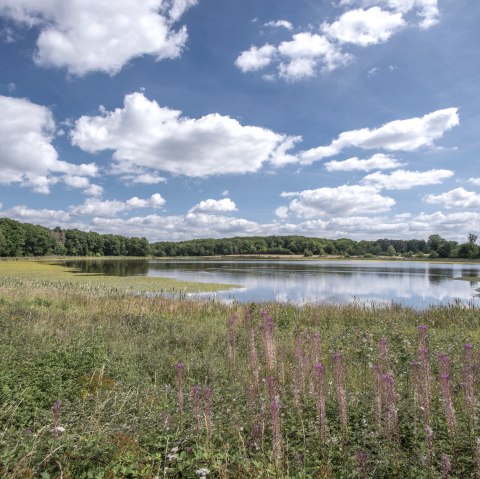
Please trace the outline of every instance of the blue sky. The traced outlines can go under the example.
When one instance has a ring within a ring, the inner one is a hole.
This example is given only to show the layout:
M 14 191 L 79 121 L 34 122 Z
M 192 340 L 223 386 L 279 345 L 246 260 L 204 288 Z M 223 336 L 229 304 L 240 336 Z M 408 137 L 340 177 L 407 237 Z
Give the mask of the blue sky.
M 333 238 L 425 238 L 434 233 L 460 241 L 480 229 L 479 113 L 480 109 L 479 3 L 465 0 L 133 0 L 0 0 L 0 215 L 36 224 L 148 237 L 151 241 L 244 235 L 291 234 Z

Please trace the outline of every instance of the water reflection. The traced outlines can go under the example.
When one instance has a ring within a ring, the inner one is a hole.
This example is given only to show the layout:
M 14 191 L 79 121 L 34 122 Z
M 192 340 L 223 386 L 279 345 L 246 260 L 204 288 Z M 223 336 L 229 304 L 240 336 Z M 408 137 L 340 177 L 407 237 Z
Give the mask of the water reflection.
M 408 306 L 425 307 L 431 304 L 447 303 L 457 300 L 479 304 L 476 290 L 480 285 L 477 281 L 458 281 L 453 279 L 459 277 L 472 278 L 480 276 L 480 265 L 470 264 L 436 264 L 408 262 L 336 261 L 207 261 L 186 259 L 182 260 L 122 261 L 118 260 L 82 261 L 71 261 L 66 264 L 78 268 L 82 273 L 116 275 L 140 275 L 177 278 L 181 280 L 241 284 L 242 289 L 217 293 L 215 297 L 241 301 L 264 300 L 288 301 L 293 303 L 322 302 L 346 303 L 354 301 L 382 303 L 394 301 Z

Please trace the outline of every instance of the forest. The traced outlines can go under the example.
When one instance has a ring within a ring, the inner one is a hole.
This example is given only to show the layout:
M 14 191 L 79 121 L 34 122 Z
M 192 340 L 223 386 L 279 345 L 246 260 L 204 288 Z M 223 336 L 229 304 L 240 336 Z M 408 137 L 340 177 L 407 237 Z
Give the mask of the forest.
M 448 240 L 437 234 L 430 235 L 428 240 L 418 239 L 379 239 L 372 241 L 363 240 L 357 241 L 345 238 L 336 239 L 314 238 L 299 236 L 262 236 L 213 239 L 199 239 L 176 242 L 150 242 L 144 238 L 81 231 L 77 229 L 47 228 L 42 226 L 23 223 L 7 218 L 0 218 L 0 257 L 23 257 L 56 255 L 61 256 L 131 256 L 140 257 L 153 256 L 157 257 L 188 256 L 245 255 L 302 255 L 306 257 L 317 256 L 355 256 L 366 257 L 387 256 L 391 257 L 400 256 L 408 258 L 454 258 L 471 259 L 480 258 L 480 248 L 477 244 L 478 235 L 470 233 L 463 244 Z

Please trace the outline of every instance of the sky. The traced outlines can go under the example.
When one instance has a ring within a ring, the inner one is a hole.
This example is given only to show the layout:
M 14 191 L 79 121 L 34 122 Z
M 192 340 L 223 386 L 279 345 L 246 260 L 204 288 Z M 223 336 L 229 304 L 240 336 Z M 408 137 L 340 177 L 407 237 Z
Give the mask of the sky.
M 0 217 L 47 226 L 146 237 L 151 241 L 262 235 L 302 235 L 327 238 L 426 238 L 433 233 L 465 243 L 467 234 L 480 232 L 480 28 L 480 1 L 465 0 L 92 0 L 0 0 Z

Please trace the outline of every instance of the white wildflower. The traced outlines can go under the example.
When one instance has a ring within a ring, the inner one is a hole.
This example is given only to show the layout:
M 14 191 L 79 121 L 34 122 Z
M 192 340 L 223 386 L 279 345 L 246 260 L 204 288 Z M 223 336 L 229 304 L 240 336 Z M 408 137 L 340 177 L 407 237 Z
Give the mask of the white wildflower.
M 196 474 L 202 478 L 204 478 L 210 473 L 209 469 L 202 467 L 204 468 L 197 469 L 195 472 Z

